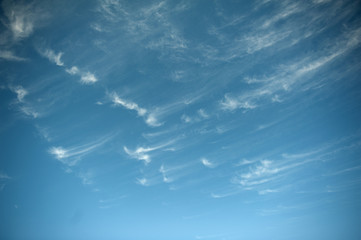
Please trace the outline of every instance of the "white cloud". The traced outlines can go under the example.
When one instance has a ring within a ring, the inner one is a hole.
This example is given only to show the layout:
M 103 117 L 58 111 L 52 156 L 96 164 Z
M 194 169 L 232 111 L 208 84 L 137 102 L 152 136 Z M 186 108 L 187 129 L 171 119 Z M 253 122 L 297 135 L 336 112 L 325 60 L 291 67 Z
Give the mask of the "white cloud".
M 80 77 L 80 82 L 84 84 L 92 84 L 98 81 L 97 77 L 92 73 L 90 72 L 82 72 L 77 66 L 73 66 L 70 68 L 65 69 L 66 72 L 71 75 L 79 75 Z
M 145 123 L 150 126 L 155 127 L 162 125 L 163 124 L 159 123 L 154 113 L 150 112 L 144 108 L 140 107 L 139 105 L 135 103 L 121 98 L 115 93 L 110 93 L 112 94 L 108 94 L 108 95 L 111 99 L 114 105 L 118 106 L 119 105 L 129 110 L 133 110 L 137 112 L 137 114 L 145 119 Z
M 149 186 L 149 183 L 147 179 L 145 178 L 137 178 L 136 181 L 136 183 L 141 185 L 144 186 Z
M 81 76 L 81 82 L 85 84 L 92 84 L 98 81 L 98 80 L 95 76 L 95 75 L 89 72 L 85 72 L 87 73 L 82 73 Z
M 182 121 L 184 121 L 186 123 L 191 123 L 192 121 L 192 119 L 188 116 L 184 114 L 181 116 Z
M 56 159 L 60 160 L 69 156 L 68 152 L 69 151 L 61 147 L 52 147 L 49 149 L 49 153 L 55 156 Z
M 209 168 L 214 168 L 216 165 L 207 159 L 206 158 L 202 158 L 201 161 L 201 163 L 205 166 Z
M 270 193 L 275 193 L 280 191 L 276 189 L 267 189 L 265 190 L 261 190 L 257 192 L 261 195 L 264 195 Z
M 159 122 L 155 115 L 156 114 L 150 113 L 149 113 L 146 118 L 146 123 L 150 126 L 157 127 L 162 125 L 163 124 Z
M 35 119 L 36 118 L 37 118 L 41 115 L 38 112 L 34 111 L 31 107 L 25 106 L 20 106 L 19 109 L 22 113 Z
M 145 164 L 149 164 L 151 161 L 151 159 L 149 155 L 145 153 L 152 151 L 154 150 L 150 148 L 143 149 L 145 148 L 138 148 L 134 151 L 129 150 L 126 146 L 123 147 L 124 151 L 131 157 L 139 160 L 144 161 Z
M 232 182 L 240 185 L 248 189 L 252 189 L 252 187 L 261 185 L 270 181 L 276 177 L 273 176 L 286 168 L 279 168 L 273 167 L 272 161 L 266 160 L 261 160 L 258 164 L 254 164 L 248 168 L 249 171 L 239 175 L 241 176 L 235 177 L 232 181 Z
M 66 72 L 70 74 L 70 75 L 74 75 L 79 74 L 80 71 L 79 71 L 78 67 L 74 66 L 73 65 L 70 69 L 66 69 Z
M 28 94 L 28 91 L 21 86 L 17 86 L 15 87 L 9 87 L 10 90 L 14 92 L 17 96 L 17 102 L 15 103 L 17 106 L 19 111 L 21 112 L 27 116 L 34 118 L 38 118 L 40 114 L 36 111 L 33 108 L 29 103 L 25 101 L 25 96 L 29 95 Z
M 16 56 L 12 51 L 4 50 L 0 50 L 0 58 L 5 60 L 12 61 L 26 61 L 27 59 L 20 57 Z
M 248 100 L 244 100 L 232 97 L 226 94 L 221 102 L 221 105 L 222 109 L 232 111 L 236 109 L 245 109 L 245 110 L 249 109 L 253 109 L 257 107 L 257 105 L 253 103 Z
M 170 178 L 167 173 L 172 170 L 168 169 L 166 169 L 163 164 L 162 164 L 159 170 L 159 171 L 162 175 L 163 179 L 163 182 L 168 183 L 172 182 L 174 180 Z
M 138 106 L 136 103 L 122 99 L 115 93 L 113 93 L 111 97 L 112 97 L 112 102 L 116 105 L 120 105 L 126 108 L 127 109 L 131 110 L 135 110 L 139 116 L 144 116 L 147 112 L 147 110 Z
M 59 161 L 65 165 L 69 167 L 75 166 L 82 158 L 84 156 L 90 153 L 104 144 L 112 138 L 108 136 L 100 139 L 100 140 L 82 145 L 65 148 L 60 146 L 58 147 L 53 147 L 49 148 L 48 152 L 52 155 Z
M 144 161 L 145 164 L 149 164 L 151 162 L 151 158 L 149 154 L 148 153 L 158 150 L 162 149 L 170 145 L 176 141 L 176 140 L 173 139 L 173 140 L 167 142 L 156 146 L 154 147 L 139 147 L 132 151 L 125 146 L 123 148 L 126 153 L 132 158 L 138 159 L 139 160 Z M 164 150 L 169 150 L 167 149 L 166 149 Z
M 200 116 L 201 117 L 205 119 L 209 118 L 209 116 L 205 111 L 204 109 L 200 109 L 199 108 L 198 113 Z
M 59 66 L 64 66 L 64 64 L 61 59 L 61 58 L 63 54 L 64 53 L 60 52 L 56 54 L 53 50 L 49 49 L 48 49 L 46 50 L 42 53 L 42 54 L 52 62 Z
M 2 6 L 6 17 L 7 17 L 8 21 L 6 25 L 11 32 L 12 36 L 15 41 L 18 41 L 31 35 L 38 26 L 39 22 L 44 19 L 47 15 L 38 7 L 34 3 L 23 4 L 26 2 L 20 1 L 3 1 Z
M 24 98 L 28 93 L 27 89 L 26 91 L 22 86 L 18 86 L 10 89 L 12 90 L 12 91 L 17 94 L 17 98 L 19 102 L 23 102 Z

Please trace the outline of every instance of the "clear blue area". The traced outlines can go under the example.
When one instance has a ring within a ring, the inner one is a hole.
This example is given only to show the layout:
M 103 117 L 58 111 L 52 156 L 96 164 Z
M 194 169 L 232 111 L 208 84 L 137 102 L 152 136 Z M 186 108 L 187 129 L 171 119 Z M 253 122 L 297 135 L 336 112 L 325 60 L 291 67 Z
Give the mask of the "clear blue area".
M 231 240 L 282 239 L 305 240 L 361 240 L 361 3 L 353 0 L 338 1 L 334 0 L 279 1 L 265 0 L 235 1 L 123 1 L 117 0 L 67 1 L 1 1 L 0 43 L 0 240 L 185 240 L 190 239 Z

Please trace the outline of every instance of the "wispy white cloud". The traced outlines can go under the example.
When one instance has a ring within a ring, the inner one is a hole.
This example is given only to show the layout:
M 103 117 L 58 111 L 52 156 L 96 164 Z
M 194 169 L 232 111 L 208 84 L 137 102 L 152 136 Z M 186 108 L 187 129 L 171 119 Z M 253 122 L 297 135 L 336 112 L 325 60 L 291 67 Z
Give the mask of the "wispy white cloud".
M 137 178 L 136 181 L 137 184 L 144 186 L 149 186 L 149 181 L 145 178 Z
M 276 193 L 280 191 L 276 189 L 264 189 L 266 190 L 261 190 L 257 192 L 261 195 L 265 195 L 271 193 Z
M 70 74 L 71 75 L 75 75 L 80 73 L 80 69 L 79 71 L 78 67 L 74 66 L 70 67 L 72 68 L 66 69 L 66 72 Z
M 115 25 L 116 25 L 118 30 L 120 25 L 121 27 L 122 33 L 126 35 L 133 43 L 137 43 L 141 42 L 144 47 L 153 50 L 159 51 L 162 55 L 173 56 L 185 50 L 188 46 L 186 39 L 182 35 L 181 31 L 168 19 L 176 12 L 182 12 L 187 8 L 179 7 L 170 7 L 168 1 L 159 1 L 142 5 L 135 9 L 131 8 L 119 1 L 104 0 L 100 0 L 98 10 L 103 17 L 103 20 L 93 24 L 96 28 L 105 31 Z
M 83 84 L 88 85 L 96 83 L 98 79 L 94 74 L 88 71 L 87 72 L 80 70 L 77 66 L 73 66 L 69 68 L 66 68 L 65 64 L 61 59 L 63 52 L 61 52 L 55 53 L 54 50 L 50 49 L 46 49 L 44 50 L 39 50 L 40 54 L 47 58 L 50 62 L 54 63 L 58 66 L 63 67 L 65 71 L 66 72 L 71 75 L 76 75 L 80 76 L 80 82 Z
M 28 106 L 20 106 L 19 109 L 21 112 L 27 116 L 34 118 L 34 119 L 39 117 L 40 115 L 39 113 L 32 108 Z
M 85 84 L 92 84 L 98 81 L 98 80 L 95 75 L 89 72 L 85 72 L 87 73 L 82 73 L 81 76 L 81 82 Z
M 154 150 L 156 149 L 148 148 L 144 148 L 140 147 L 133 151 L 129 150 L 126 146 L 123 147 L 124 151 L 131 157 L 139 160 L 144 161 L 145 164 L 149 164 L 151 161 L 151 159 L 150 156 L 146 153 Z
M 63 52 L 56 53 L 52 50 L 50 49 L 46 49 L 42 54 L 52 62 L 59 66 L 64 66 L 64 64 L 61 59 L 61 58 L 63 54 Z
M 13 40 L 18 41 L 31 35 L 35 29 L 39 26 L 40 22 L 46 18 L 48 14 L 45 13 L 40 7 L 33 3 L 20 2 L 8 1 L 3 1 L 2 6 L 6 17 L 8 21 L 4 23 L 8 27 L 12 34 Z
M 22 86 L 15 86 L 17 87 L 12 87 L 10 88 L 15 94 L 16 92 L 17 98 L 20 103 L 23 102 L 24 98 L 28 93 L 27 89 L 26 91 Z
M 185 122 L 185 123 L 189 123 L 192 122 L 192 119 L 188 116 L 184 114 L 181 116 L 181 120 Z
M 172 166 L 166 166 L 163 163 L 159 169 L 159 171 L 162 175 L 163 181 L 165 183 L 170 183 L 175 181 L 181 177 L 188 174 L 188 171 L 184 170 L 187 168 L 191 166 L 193 164 L 187 164 Z
M 25 115 L 33 118 L 37 118 L 41 115 L 36 111 L 34 109 L 29 102 L 25 101 L 25 97 L 29 94 L 28 90 L 21 86 L 14 86 L 16 87 L 10 86 L 9 89 L 16 94 L 17 100 L 14 104 L 15 104 L 19 111 Z
M 133 110 L 137 112 L 138 116 L 140 116 L 144 118 L 147 125 L 154 127 L 156 127 L 161 125 L 163 124 L 159 123 L 154 113 L 151 112 L 146 109 L 141 107 L 137 104 L 131 101 L 126 100 L 119 97 L 118 94 L 114 93 L 110 93 L 112 94 L 108 94 L 108 95 L 115 106 L 121 106 L 129 110 Z
M 111 93 L 112 102 L 116 105 L 120 105 L 126 108 L 127 109 L 131 110 L 135 110 L 139 116 L 144 116 L 147 112 L 147 110 L 138 106 L 139 105 L 133 102 L 122 99 L 115 93 L 113 93 L 112 95 Z
M 221 104 L 222 109 L 232 111 L 238 109 L 243 109 L 247 110 L 249 109 L 253 109 L 257 107 L 258 106 L 250 101 L 253 99 L 246 99 L 244 100 L 239 98 L 231 97 L 229 94 L 225 95 L 223 100 L 220 102 Z
M 200 109 L 196 112 L 198 113 L 200 117 L 205 119 L 209 118 L 209 114 L 203 109 Z
M 100 139 L 100 140 L 85 144 L 77 146 L 66 148 L 60 146 L 54 147 L 49 148 L 48 152 L 52 155 L 59 161 L 65 165 L 69 167 L 75 166 L 84 156 L 92 152 L 103 145 L 111 139 L 112 137 L 107 136 Z
M 14 52 L 7 50 L 0 50 L 0 59 L 3 59 L 9 61 L 26 61 L 27 59 L 15 55 Z
M 200 160 L 203 165 L 209 168 L 213 168 L 216 167 L 216 164 L 205 158 L 201 158 L 201 160 Z
M 138 159 L 139 160 L 144 161 L 145 164 L 149 164 L 151 162 L 151 158 L 149 154 L 151 152 L 162 149 L 168 146 L 173 143 L 174 143 L 175 140 L 171 140 L 171 141 L 153 147 L 149 147 L 143 148 L 145 147 L 139 147 L 132 151 L 125 146 L 123 148 L 126 153 L 132 158 Z
M 163 180 L 163 182 L 168 183 L 172 182 L 174 180 L 168 176 L 168 172 L 171 170 L 165 168 L 164 165 L 161 165 L 160 170 L 159 168 L 159 172 L 162 174 Z
M 225 94 L 223 99 L 220 102 L 221 109 L 231 111 L 238 109 L 249 110 L 270 102 L 281 102 L 281 96 L 295 90 L 307 90 L 304 86 L 308 84 L 312 86 L 322 81 L 322 79 L 315 83 L 315 81 L 309 81 L 314 73 L 325 67 L 334 60 L 342 56 L 347 52 L 359 45 L 360 41 L 358 39 L 361 35 L 361 29 L 356 29 L 351 31 L 350 31 L 339 39 L 337 43 L 330 52 L 324 52 L 321 56 L 311 57 L 308 56 L 295 61 L 286 65 L 280 65 L 273 74 L 256 81 L 261 84 L 256 88 L 252 90 L 244 92 L 239 95 L 235 95 Z M 303 87 L 295 87 L 302 85 Z

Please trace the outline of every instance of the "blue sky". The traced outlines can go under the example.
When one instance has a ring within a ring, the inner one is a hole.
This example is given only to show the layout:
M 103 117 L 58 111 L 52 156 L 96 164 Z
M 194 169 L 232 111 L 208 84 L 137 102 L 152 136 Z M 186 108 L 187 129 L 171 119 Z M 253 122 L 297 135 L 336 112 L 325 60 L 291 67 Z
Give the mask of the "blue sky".
M 361 28 L 360 1 L 334 1 L 330 0 L 282 1 L 263 0 L 245 1 L 136 1 L 105 0 L 79 1 L 5 1 L 1 2 L 0 60 L 0 238 L 6 240 L 37 239 L 71 240 L 156 239 L 254 240 L 263 239 L 361 239 L 360 217 L 361 213 L 361 84 Z

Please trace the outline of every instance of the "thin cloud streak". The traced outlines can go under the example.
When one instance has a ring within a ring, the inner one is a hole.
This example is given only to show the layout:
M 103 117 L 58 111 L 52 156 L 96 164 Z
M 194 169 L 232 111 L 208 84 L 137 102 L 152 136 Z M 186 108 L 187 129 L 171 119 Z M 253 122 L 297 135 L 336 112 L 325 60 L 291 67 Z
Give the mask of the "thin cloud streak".
M 129 110 L 137 111 L 137 115 L 144 118 L 146 124 L 152 127 L 157 127 L 162 125 L 162 123 L 159 123 L 155 115 L 151 112 L 146 109 L 141 107 L 137 104 L 133 102 L 121 98 L 115 93 L 110 93 L 112 94 L 108 94 L 108 95 L 115 106 L 121 106 Z
M 92 152 L 106 143 L 113 137 L 111 136 L 109 137 L 105 137 L 102 139 L 98 141 L 93 142 L 82 145 L 65 148 L 60 146 L 54 147 L 49 148 L 48 153 L 52 155 L 59 161 L 65 165 L 69 167 L 72 167 L 78 164 L 79 161 L 86 155 Z

